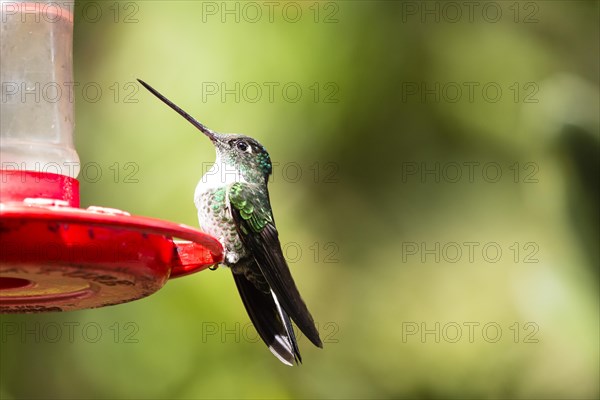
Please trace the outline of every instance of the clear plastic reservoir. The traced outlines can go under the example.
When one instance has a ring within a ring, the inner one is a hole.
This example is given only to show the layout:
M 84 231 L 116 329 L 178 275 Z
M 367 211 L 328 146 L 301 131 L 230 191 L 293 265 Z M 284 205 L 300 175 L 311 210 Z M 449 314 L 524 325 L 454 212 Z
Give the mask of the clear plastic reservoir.
M 74 114 L 74 103 L 72 62 L 73 19 L 72 8 L 73 2 L 32 1 L 28 2 L 0 0 L 0 45 L 1 49 L 0 66 L 1 95 L 0 102 L 0 168 L 4 170 L 27 170 L 62 174 L 75 178 L 79 171 L 79 159 L 73 144 Z

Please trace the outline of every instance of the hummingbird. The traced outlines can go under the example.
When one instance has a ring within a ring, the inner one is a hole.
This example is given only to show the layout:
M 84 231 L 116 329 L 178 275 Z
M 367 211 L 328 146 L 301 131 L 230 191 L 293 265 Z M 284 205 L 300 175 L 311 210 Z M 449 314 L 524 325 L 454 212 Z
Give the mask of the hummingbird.
M 302 360 L 292 325 L 292 320 L 311 342 L 322 349 L 322 343 L 313 319 L 296 286 L 282 251 L 272 211 L 268 189 L 268 179 L 272 172 L 272 164 L 268 152 L 256 139 L 240 134 L 222 134 L 209 129 L 142 80 L 137 79 L 143 86 L 194 126 L 210 139 L 216 150 L 216 161 L 200 180 L 195 189 L 194 198 L 200 226 L 204 231 L 218 239 L 224 248 L 223 264 L 231 270 L 239 293 L 246 310 L 259 335 L 274 355 L 286 365 L 300 364 Z

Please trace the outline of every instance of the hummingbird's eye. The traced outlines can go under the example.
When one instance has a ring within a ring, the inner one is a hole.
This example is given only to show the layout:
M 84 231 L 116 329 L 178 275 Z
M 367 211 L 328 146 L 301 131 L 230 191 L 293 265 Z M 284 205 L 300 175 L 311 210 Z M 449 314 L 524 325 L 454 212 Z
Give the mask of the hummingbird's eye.
M 242 151 L 246 151 L 248 148 L 248 144 L 246 142 L 242 141 L 238 141 L 236 144 L 237 148 Z

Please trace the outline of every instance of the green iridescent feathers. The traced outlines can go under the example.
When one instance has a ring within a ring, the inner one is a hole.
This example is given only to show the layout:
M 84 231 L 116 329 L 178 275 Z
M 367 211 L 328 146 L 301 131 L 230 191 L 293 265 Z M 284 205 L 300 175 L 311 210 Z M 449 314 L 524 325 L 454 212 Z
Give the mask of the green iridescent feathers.
M 240 227 L 243 234 L 248 234 L 250 230 L 257 233 L 262 231 L 266 225 L 273 222 L 272 215 L 269 208 L 268 197 L 260 187 L 251 184 L 235 183 L 229 188 L 229 199 L 232 206 L 238 211 L 240 216 L 244 222 Z
M 262 148 L 263 152 L 257 155 L 257 159 L 259 167 L 262 173 L 267 176 L 271 174 L 272 170 L 272 166 L 270 158 L 268 154 L 264 148 Z

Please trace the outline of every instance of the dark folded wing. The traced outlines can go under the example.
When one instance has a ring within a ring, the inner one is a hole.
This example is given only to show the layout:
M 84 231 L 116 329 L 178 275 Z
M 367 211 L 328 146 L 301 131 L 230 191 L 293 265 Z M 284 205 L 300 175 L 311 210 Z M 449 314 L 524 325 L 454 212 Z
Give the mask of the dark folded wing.
M 267 345 L 273 354 L 284 363 L 291 366 L 294 362 L 301 363 L 301 358 L 294 333 L 288 316 L 277 303 L 271 292 L 266 293 L 256 288 L 253 283 L 248 280 L 244 274 L 239 274 L 233 273 L 235 282 L 247 312 L 254 326 L 262 339 Z
M 317 346 L 322 348 L 322 343 L 312 317 L 300 295 L 284 258 L 270 208 L 268 195 L 266 188 L 251 184 L 234 183 L 229 190 L 229 199 L 232 215 L 236 223 L 238 233 L 247 249 L 251 252 L 267 282 L 273 291 L 281 306 L 311 342 Z

